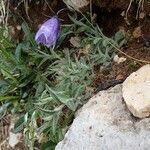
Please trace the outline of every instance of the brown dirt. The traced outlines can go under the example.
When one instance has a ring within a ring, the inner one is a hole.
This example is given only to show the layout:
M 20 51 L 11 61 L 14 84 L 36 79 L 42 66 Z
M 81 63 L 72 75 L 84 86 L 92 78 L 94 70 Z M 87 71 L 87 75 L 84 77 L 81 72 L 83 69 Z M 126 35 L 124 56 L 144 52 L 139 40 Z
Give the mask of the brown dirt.
M 123 10 L 127 10 L 128 7 L 131 0 L 94 0 L 94 3 L 101 8 L 107 8 L 110 12 L 110 10 L 118 8 L 123 11 Z M 150 13 L 150 2 L 149 0 L 145 0 L 144 3 L 144 8 L 146 12 Z M 134 1 L 133 0 L 131 7 L 134 5 L 135 7 L 139 7 L 137 5 L 139 4 L 137 3 Z
M 93 14 L 96 14 L 96 21 L 103 30 L 104 33 L 108 36 L 110 36 L 114 34 L 118 31 L 120 26 L 122 26 L 126 28 L 128 30 L 133 30 L 135 27 L 140 26 L 142 27 L 142 31 L 145 38 L 146 37 L 150 36 L 150 27 L 149 29 L 150 23 L 150 2 L 149 0 L 145 0 L 144 3 L 143 8 L 141 4 L 140 7 L 139 11 L 138 9 L 138 3 L 134 1 L 132 3 L 129 9 L 129 11 L 128 9 L 129 5 L 129 4 L 131 0 L 104 0 L 95 0 L 93 3 Z M 145 17 L 141 18 L 140 19 L 140 14 L 143 13 Z M 128 11 L 128 13 L 127 14 L 127 9 Z
M 20 143 L 19 141 L 14 148 L 11 148 L 9 144 L 9 136 L 10 132 L 11 120 L 12 116 L 10 114 L 6 114 L 0 121 L 0 150 L 25 150 L 25 146 L 23 142 L 21 140 L 23 139 L 20 139 Z
M 10 121 L 10 117 L 8 114 L 7 116 L 0 120 L 0 150 L 4 150 L 8 145 L 7 146 L 8 140 L 9 139 L 7 139 L 9 135 L 9 131 L 8 133 L 9 129 Z
M 118 31 L 120 27 L 123 28 L 133 36 L 131 41 L 128 44 L 123 50 L 126 54 L 140 60 L 145 60 L 150 61 L 150 14 L 149 16 L 150 10 L 150 6 L 148 1 L 145 1 L 144 6 L 144 10 L 139 12 L 144 14 L 144 18 L 137 18 L 136 20 L 137 8 L 137 4 L 133 3 L 129 11 L 128 18 L 128 23 L 124 16 L 121 15 L 124 10 L 124 12 L 126 11 L 129 4 L 130 0 L 123 0 L 119 1 L 115 0 L 104 0 L 106 1 L 99 0 L 95 0 L 95 2 L 99 7 L 95 5 L 93 7 L 93 13 L 96 14 L 96 21 L 103 30 L 104 34 L 111 37 L 113 35 Z M 97 75 L 94 82 L 96 87 L 98 87 L 104 84 L 106 84 L 110 81 L 114 80 L 118 80 L 122 79 L 125 80 L 127 76 L 128 76 L 139 68 L 145 64 L 145 63 L 136 62 L 133 60 L 119 53 L 118 55 L 121 57 L 124 57 L 128 59 L 124 62 L 119 64 L 115 63 L 113 63 L 110 69 L 105 70 L 101 71 L 97 69 L 95 72 Z M 134 37 L 133 32 L 137 29 L 135 28 L 140 28 L 141 32 L 137 33 L 139 37 Z M 99 9 L 100 6 L 101 9 Z
M 144 6 L 144 10 L 142 10 L 145 14 L 146 17 L 143 19 L 135 19 L 137 13 L 137 9 L 138 5 L 134 2 L 132 4 L 128 14 L 128 20 L 130 24 L 129 26 L 124 18 L 126 17 L 121 15 L 123 11 L 125 12 L 127 9 L 129 5 L 130 0 L 100 0 L 94 0 L 93 3 L 93 14 L 96 14 L 96 21 L 103 30 L 104 33 L 108 36 L 110 36 L 114 34 L 118 31 L 120 26 L 125 26 L 128 30 L 132 29 L 137 26 L 142 26 L 143 34 L 144 32 L 145 37 L 149 36 L 150 31 L 148 32 L 147 33 L 147 29 L 149 29 L 150 22 L 147 16 L 149 16 L 150 10 L 150 2 L 147 1 L 149 0 L 145 0 Z M 41 24 L 51 16 L 56 15 L 57 12 L 61 9 L 66 7 L 66 5 L 62 2 L 64 1 L 53 0 L 49 2 L 48 0 L 46 4 L 44 1 L 39 1 L 37 0 L 35 4 L 35 1 L 32 1 L 27 4 L 29 6 L 28 9 L 25 9 L 25 5 L 22 1 L 18 7 L 17 4 L 19 2 L 13 1 L 10 2 L 10 9 L 12 13 L 12 17 L 9 20 L 10 25 L 14 28 L 12 34 L 15 40 L 16 39 L 21 40 L 23 35 L 21 31 L 17 30 L 17 26 L 21 24 L 24 20 L 28 23 L 34 32 L 36 31 Z M 64 19 L 63 23 L 67 22 L 68 18 L 66 14 L 66 12 L 62 13 L 58 16 L 62 19 Z M 146 29 L 143 27 L 144 22 L 145 24 L 144 26 L 147 26 Z M 149 23 L 146 22 L 148 21 Z
M 127 8 L 129 4 L 130 0 L 96 0 L 94 1 L 96 5 L 97 5 L 101 8 L 108 8 L 106 9 L 111 10 L 115 8 L 115 9 L 118 8 L 122 10 L 128 9 Z
M 132 59 L 130 59 L 122 54 L 119 54 L 119 57 L 124 57 L 128 59 L 125 62 L 118 64 L 114 62 L 112 64 L 110 69 L 101 71 L 97 70 L 95 72 L 97 75 L 95 79 L 95 86 L 99 88 L 100 86 L 104 84 L 108 84 L 110 81 L 117 80 L 125 80 L 131 73 L 136 71 L 141 67 L 147 63 L 143 63 L 135 61 Z M 123 53 L 124 52 L 128 55 L 133 57 L 139 60 L 145 60 L 150 62 L 150 47 L 146 47 L 143 45 L 143 41 L 139 41 L 134 39 L 128 44 L 128 47 L 123 49 Z

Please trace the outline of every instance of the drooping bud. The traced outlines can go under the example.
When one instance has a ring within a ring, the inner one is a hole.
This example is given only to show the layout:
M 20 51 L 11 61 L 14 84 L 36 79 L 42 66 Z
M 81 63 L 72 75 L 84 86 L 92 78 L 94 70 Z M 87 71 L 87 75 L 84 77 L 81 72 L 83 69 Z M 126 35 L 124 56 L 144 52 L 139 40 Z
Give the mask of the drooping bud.
M 35 38 L 36 43 L 38 44 L 42 44 L 48 47 L 54 46 L 55 45 L 59 35 L 60 29 L 60 24 L 58 19 L 57 16 L 55 16 L 53 17 L 45 22 L 46 23 L 43 23 L 39 30 L 37 32 Z

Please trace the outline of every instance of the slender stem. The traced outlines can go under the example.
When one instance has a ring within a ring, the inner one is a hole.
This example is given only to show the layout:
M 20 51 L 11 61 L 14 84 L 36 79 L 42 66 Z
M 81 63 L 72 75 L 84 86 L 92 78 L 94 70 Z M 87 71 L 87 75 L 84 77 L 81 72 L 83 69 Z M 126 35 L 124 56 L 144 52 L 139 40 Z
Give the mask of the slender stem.
M 146 63 L 146 64 L 150 64 L 150 61 L 143 60 L 135 58 L 127 54 L 120 49 L 118 48 L 108 40 L 108 41 L 111 45 L 113 47 L 118 51 L 129 58 L 137 62 Z
M 93 18 L 92 13 L 92 0 L 90 0 L 90 18 L 92 23 L 93 21 L 92 16 Z

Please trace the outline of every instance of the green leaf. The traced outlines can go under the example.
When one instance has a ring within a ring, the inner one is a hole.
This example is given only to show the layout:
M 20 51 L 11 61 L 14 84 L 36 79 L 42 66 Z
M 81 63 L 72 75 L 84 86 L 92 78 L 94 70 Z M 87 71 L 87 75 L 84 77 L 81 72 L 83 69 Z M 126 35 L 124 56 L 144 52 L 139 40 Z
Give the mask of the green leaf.
M 4 80 L 0 80 L 0 97 L 2 94 L 3 96 L 5 92 L 6 93 L 9 89 L 9 84 Z
M 11 100 L 19 100 L 20 97 L 18 96 L 0 96 L 0 101 Z
M 2 69 L 0 64 L 0 69 L 2 70 L 0 70 L 3 75 L 6 79 L 10 79 L 14 81 L 16 83 L 18 83 L 17 79 L 9 72 L 10 71 L 3 68 Z
M 107 47 L 109 43 L 109 39 L 104 39 L 102 43 L 104 47 Z
M 22 29 L 25 34 L 26 40 L 29 41 L 31 41 L 29 42 L 33 45 L 31 46 L 36 46 L 36 44 L 32 34 L 31 35 L 30 29 L 27 23 L 25 22 L 23 22 L 22 25 Z
M 89 25 L 88 23 L 88 25 L 84 23 L 82 23 L 84 22 L 80 20 L 80 21 L 77 20 L 69 15 L 69 17 L 71 20 L 73 22 L 77 25 L 81 27 L 84 27 L 85 28 L 87 32 L 94 32 L 93 26 L 92 28 L 90 23 Z M 85 18 L 84 17 L 84 19 L 85 19 Z
M 55 99 L 66 105 L 67 107 L 74 111 L 75 110 L 74 103 L 74 98 L 70 98 L 69 95 L 66 95 L 65 92 L 61 91 L 57 92 L 59 91 L 54 90 L 48 86 L 47 87 L 48 90 L 52 96 L 53 98 L 54 96 L 54 100 Z
M 95 45 L 102 39 L 100 38 L 95 38 L 93 42 L 94 45 L 95 43 Z
M 19 61 L 21 57 L 21 53 L 23 45 L 21 42 L 19 45 L 18 43 L 18 46 L 16 48 L 15 55 L 17 60 Z
M 57 107 L 55 109 L 51 110 L 43 109 L 39 107 L 36 108 L 38 109 L 45 113 L 52 114 L 53 114 L 62 110 L 63 107 L 61 106 Z
M 41 145 L 40 150 L 55 150 L 56 143 L 52 142 L 53 141 L 49 141 L 45 143 L 44 143 Z
M 58 123 L 61 113 L 62 112 L 57 112 L 59 113 L 55 113 L 53 116 L 52 125 L 52 129 L 53 135 L 55 135 Z
M 14 129 L 14 133 L 17 133 L 21 131 L 22 129 L 23 131 L 24 125 L 24 116 L 22 116 L 22 118 L 21 116 L 15 124 Z

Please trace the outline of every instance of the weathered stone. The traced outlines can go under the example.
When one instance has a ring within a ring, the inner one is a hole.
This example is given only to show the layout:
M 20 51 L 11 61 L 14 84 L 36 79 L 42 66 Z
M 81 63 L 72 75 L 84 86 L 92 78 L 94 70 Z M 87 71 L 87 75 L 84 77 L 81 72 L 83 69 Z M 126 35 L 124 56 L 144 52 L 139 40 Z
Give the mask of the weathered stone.
M 148 150 L 150 147 L 150 118 L 145 118 L 141 120 L 134 118 L 128 110 L 123 100 L 122 93 L 122 85 L 118 85 L 110 90 L 100 92 L 92 98 L 78 111 L 77 115 L 72 124 L 70 128 L 66 134 L 64 140 L 59 143 L 56 147 L 56 150 L 115 150 L 134 150 L 132 149 L 140 150 Z
M 82 10 L 86 8 L 89 4 L 89 0 L 62 0 L 65 1 L 63 2 L 67 4 L 66 5 L 70 8 L 74 8 L 76 10 Z
M 127 78 L 123 84 L 123 96 L 125 101 L 127 105 L 127 106 L 133 115 L 140 118 L 146 117 L 150 115 L 150 65 L 145 65 L 137 71 L 133 73 Z

